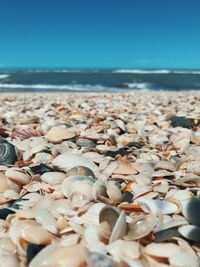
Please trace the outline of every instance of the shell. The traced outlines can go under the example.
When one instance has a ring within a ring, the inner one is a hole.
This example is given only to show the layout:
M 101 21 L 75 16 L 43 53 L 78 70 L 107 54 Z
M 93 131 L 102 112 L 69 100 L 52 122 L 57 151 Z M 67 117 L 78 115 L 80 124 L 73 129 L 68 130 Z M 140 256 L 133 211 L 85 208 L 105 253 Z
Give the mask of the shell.
M 49 245 L 42 249 L 32 260 L 29 265 L 29 267 L 38 267 L 38 266 L 42 267 L 46 267 L 48 257 L 50 256 L 48 255 L 52 255 L 57 248 L 58 246 L 56 244 L 52 244 L 50 245 Z
M 194 161 L 190 162 L 187 166 L 187 172 L 190 172 L 195 174 L 200 175 L 200 163 L 197 161 Z
M 65 197 L 66 196 L 67 198 L 71 198 L 74 193 L 80 193 L 84 199 L 86 199 L 90 201 L 93 200 L 93 194 L 92 189 L 95 182 L 96 181 L 92 178 L 85 176 L 69 176 L 63 181 L 62 186 L 62 191 Z
M 136 169 L 135 169 L 130 161 L 124 160 L 120 160 L 122 161 L 118 161 L 117 164 L 118 164 L 117 168 L 114 169 L 112 173 L 113 174 L 123 174 L 125 175 L 136 174 L 138 173 Z
M 80 138 L 76 140 L 76 144 L 79 146 L 84 147 L 95 147 L 96 145 L 96 143 L 91 140 L 84 138 Z
M 116 241 L 106 246 L 106 249 L 110 255 L 112 255 L 115 260 L 119 262 L 124 259 L 122 258 L 124 257 L 128 257 L 132 259 L 136 259 L 140 257 L 139 244 L 138 242 L 132 241 L 116 240 Z
M 181 251 L 180 250 L 179 246 L 173 243 L 161 243 L 163 244 L 154 243 L 152 242 L 144 248 L 144 252 L 149 255 L 154 257 L 165 258 L 169 258 L 173 253 L 177 252 Z
M 0 165 L 11 165 L 15 163 L 17 161 L 18 157 L 18 153 L 16 147 L 12 144 L 8 142 L 2 138 L 0 138 Z
M 66 174 L 65 174 L 61 172 L 47 172 L 43 174 L 42 174 L 40 178 L 42 178 L 40 179 L 51 185 L 53 185 L 57 184 L 62 183 L 65 178 L 66 178 Z
M 198 212 L 196 212 L 200 210 L 200 199 L 196 197 L 191 197 L 191 198 L 184 200 L 181 201 L 182 212 L 183 214 L 190 223 L 199 227 L 200 227 L 200 213 Z
M 157 222 L 158 222 L 158 219 L 154 214 L 150 213 L 151 214 L 144 215 L 140 217 L 137 218 L 132 222 L 128 224 L 127 235 L 124 236 L 124 239 L 127 240 L 136 240 L 140 238 L 144 237 L 154 230 Z
M 35 220 L 39 223 L 46 229 L 50 232 L 54 234 L 57 234 L 56 220 L 46 208 L 38 208 L 37 210 L 36 208 L 35 215 Z
M 116 182 L 112 181 L 110 181 L 109 183 L 108 181 L 107 188 L 107 194 L 109 198 L 113 201 L 117 203 L 120 203 L 122 200 L 122 195 L 121 190 L 117 187 Z
M 12 189 L 13 189 L 17 192 L 19 192 L 19 186 L 7 178 L 7 176 L 1 172 L 0 173 L 0 193 L 2 193 L 7 190 Z
M 54 143 L 60 143 L 64 140 L 70 139 L 74 137 L 75 137 L 75 133 L 71 130 L 60 126 L 55 126 L 51 128 L 45 136 L 48 141 Z
M 178 206 L 176 204 L 163 200 L 156 200 L 143 198 L 139 198 L 138 201 L 140 205 L 140 206 L 144 211 L 144 212 L 148 213 L 152 212 L 156 214 L 158 213 L 165 214 L 170 214 L 174 213 L 178 211 Z
M 105 221 L 109 224 L 112 230 L 112 232 L 109 241 L 110 243 L 124 236 L 126 232 L 127 229 L 126 218 L 125 212 L 123 210 L 121 213 L 115 208 L 110 207 L 112 206 L 106 206 L 100 211 L 99 216 L 99 222 L 101 223 Z
M 169 171 L 175 171 L 176 167 L 175 169 L 175 166 L 172 162 L 168 161 L 158 161 L 160 162 L 156 162 L 155 167 L 156 170 L 161 169 L 163 169 Z
M 99 215 L 101 211 L 105 206 L 105 204 L 103 203 L 96 203 L 94 204 L 89 208 L 85 214 L 81 216 L 81 218 L 84 222 L 85 225 L 92 224 L 98 225 L 99 223 Z
M 68 176 L 90 176 L 94 178 L 95 178 L 95 176 L 93 172 L 90 168 L 88 168 L 85 166 L 77 166 L 75 167 L 74 167 L 68 170 L 67 172 Z
M 5 175 L 10 179 L 18 184 L 25 185 L 29 183 L 31 178 L 30 176 L 19 169 L 15 168 L 11 168 L 7 170 L 6 169 Z
M 78 166 L 84 166 L 92 170 L 92 171 L 97 178 L 99 174 L 99 170 L 98 168 L 93 162 L 79 155 L 67 152 L 60 155 L 53 160 L 52 163 L 53 166 L 58 168 L 67 172 L 71 169 Z
M 85 248 L 82 246 L 78 244 L 79 245 L 76 245 L 68 247 L 64 247 L 60 246 L 56 249 L 46 258 L 47 266 L 56 266 L 56 265 L 60 267 L 79 267 L 84 265 L 85 261 Z M 44 265 L 38 265 L 42 267 Z
M 200 228 L 196 226 L 192 225 L 184 225 L 186 226 L 182 226 L 178 228 L 178 232 L 184 237 L 189 240 L 194 241 L 199 243 L 200 241 Z

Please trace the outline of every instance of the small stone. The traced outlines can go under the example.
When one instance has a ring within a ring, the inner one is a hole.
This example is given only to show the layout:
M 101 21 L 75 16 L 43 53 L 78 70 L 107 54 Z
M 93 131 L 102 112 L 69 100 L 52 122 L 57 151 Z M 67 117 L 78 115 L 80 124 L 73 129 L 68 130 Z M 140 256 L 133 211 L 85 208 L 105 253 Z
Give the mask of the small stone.
M 53 170 L 52 168 L 44 164 L 41 164 L 36 166 L 30 167 L 31 171 L 35 174 L 41 174 L 41 175 L 47 172 L 52 172 Z
M 122 197 L 122 202 L 126 202 L 131 203 L 133 198 L 133 194 L 132 193 L 128 191 L 124 191 Z
M 177 117 L 179 116 L 173 116 L 171 119 L 172 126 L 175 127 L 181 127 L 190 129 L 191 128 L 195 126 L 195 124 L 193 120 L 191 119 L 189 119 L 183 116 Z

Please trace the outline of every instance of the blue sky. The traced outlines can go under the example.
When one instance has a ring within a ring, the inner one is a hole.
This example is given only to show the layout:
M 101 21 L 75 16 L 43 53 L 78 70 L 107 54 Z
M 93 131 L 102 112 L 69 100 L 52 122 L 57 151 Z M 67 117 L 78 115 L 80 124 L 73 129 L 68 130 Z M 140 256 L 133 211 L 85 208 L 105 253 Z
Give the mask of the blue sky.
M 82 0 L 0 0 L 0 67 L 23 67 L 90 68 L 200 68 L 200 0 L 194 0 Z

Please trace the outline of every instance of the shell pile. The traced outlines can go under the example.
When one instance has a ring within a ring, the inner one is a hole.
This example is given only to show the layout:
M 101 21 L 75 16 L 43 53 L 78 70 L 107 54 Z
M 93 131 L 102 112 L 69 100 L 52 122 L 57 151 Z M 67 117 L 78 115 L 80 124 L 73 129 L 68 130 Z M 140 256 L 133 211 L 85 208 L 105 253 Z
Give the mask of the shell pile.
M 200 93 L 177 93 L 83 94 L 51 94 L 1 95 L 0 116 L 0 261 L 0 267 L 138 267 L 200 267 L 200 111 L 199 107 Z

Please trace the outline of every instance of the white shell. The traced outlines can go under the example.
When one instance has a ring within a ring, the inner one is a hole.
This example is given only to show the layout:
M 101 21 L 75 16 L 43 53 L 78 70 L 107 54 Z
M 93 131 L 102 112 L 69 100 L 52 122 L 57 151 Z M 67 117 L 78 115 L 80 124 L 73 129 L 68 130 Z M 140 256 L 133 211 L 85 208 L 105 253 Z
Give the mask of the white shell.
M 141 197 L 138 201 L 140 205 L 144 212 L 148 213 L 152 212 L 154 213 L 169 214 L 176 213 L 174 212 L 178 211 L 178 206 L 176 204 L 163 200 L 157 200 L 142 198 Z
M 53 185 L 57 184 L 62 183 L 62 181 L 66 178 L 66 174 L 65 174 L 61 172 L 47 172 L 43 174 L 42 174 L 40 178 L 42 178 L 40 179 L 51 185 Z
M 67 172 L 70 169 L 77 166 L 83 166 L 87 167 L 93 171 L 96 177 L 98 177 L 99 173 L 99 170 L 97 166 L 91 161 L 84 157 L 80 155 L 67 152 L 58 156 L 52 161 L 52 165 L 55 167 L 59 168 Z
M 25 185 L 29 183 L 31 178 L 28 175 L 16 168 L 11 168 L 6 170 L 5 175 L 9 178 L 13 180 L 18 184 L 20 184 Z
M 83 197 L 84 195 L 84 199 L 89 200 L 93 200 L 93 189 L 92 189 L 95 182 L 96 181 L 92 178 L 85 176 L 69 176 L 63 181 L 62 186 L 62 191 L 65 197 L 70 198 L 73 194 L 78 193 L 80 193 Z
M 55 233 L 53 234 L 57 234 L 56 220 L 46 208 L 38 208 L 37 210 L 36 208 L 35 214 L 35 218 L 38 223 L 39 223 L 50 232 Z

